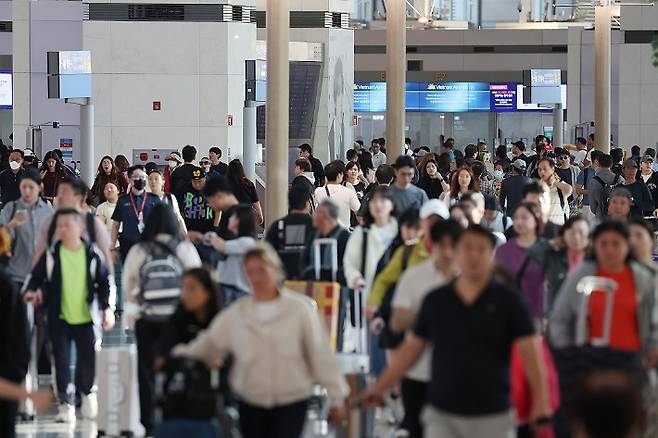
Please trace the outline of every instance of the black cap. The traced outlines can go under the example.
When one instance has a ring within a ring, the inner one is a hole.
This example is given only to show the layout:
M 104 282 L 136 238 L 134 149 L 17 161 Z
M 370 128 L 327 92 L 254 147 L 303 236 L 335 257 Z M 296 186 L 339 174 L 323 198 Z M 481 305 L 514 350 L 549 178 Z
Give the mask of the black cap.
M 205 170 L 200 167 L 195 167 L 192 172 L 192 180 L 200 180 L 206 177 L 206 173 Z
M 145 171 L 147 174 L 147 175 L 156 170 L 158 170 L 158 167 L 156 163 L 154 162 L 147 162 L 145 166 Z
M 516 141 L 518 142 L 513 142 L 512 145 L 517 147 L 522 150 L 525 150 L 526 148 L 526 146 L 524 142 L 522 141 Z

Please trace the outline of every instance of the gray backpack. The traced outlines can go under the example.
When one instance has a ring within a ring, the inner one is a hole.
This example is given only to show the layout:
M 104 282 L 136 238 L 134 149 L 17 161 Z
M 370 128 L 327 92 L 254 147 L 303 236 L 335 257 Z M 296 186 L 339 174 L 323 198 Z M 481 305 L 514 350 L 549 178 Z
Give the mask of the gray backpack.
M 142 318 L 148 321 L 157 322 L 167 321 L 177 308 L 180 299 L 182 278 L 184 269 L 180 260 L 176 254 L 176 248 L 180 242 L 172 239 L 169 243 L 153 242 L 147 243 L 145 250 L 147 254 L 146 259 L 140 270 L 140 287 L 139 300 Z

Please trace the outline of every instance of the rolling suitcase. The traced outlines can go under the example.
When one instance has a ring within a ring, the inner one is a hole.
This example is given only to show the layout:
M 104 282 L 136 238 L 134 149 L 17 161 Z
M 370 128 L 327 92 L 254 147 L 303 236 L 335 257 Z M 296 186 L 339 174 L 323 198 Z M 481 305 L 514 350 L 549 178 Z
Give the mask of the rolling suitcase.
M 98 385 L 98 436 L 121 437 L 143 436 L 144 429 L 140 422 L 140 413 L 137 374 L 137 352 L 135 343 L 126 345 L 106 346 L 97 354 L 97 368 L 96 373 Z
M 553 350 L 554 360 L 558 370 L 561 404 L 554 418 L 555 433 L 558 438 L 567 438 L 571 436 L 569 429 L 568 414 L 573 396 L 573 391 L 584 376 L 592 372 L 606 370 L 612 370 L 625 372 L 635 377 L 639 384 L 644 376 L 641 357 L 639 353 L 614 349 L 609 347 L 613 316 L 614 296 L 619 285 L 614 281 L 603 277 L 589 276 L 580 280 L 577 285 L 577 292 L 583 295 L 577 317 L 575 328 L 575 342 L 573 346 Z M 588 338 L 589 303 L 591 296 L 594 291 L 606 293 L 606 300 L 602 336 Z

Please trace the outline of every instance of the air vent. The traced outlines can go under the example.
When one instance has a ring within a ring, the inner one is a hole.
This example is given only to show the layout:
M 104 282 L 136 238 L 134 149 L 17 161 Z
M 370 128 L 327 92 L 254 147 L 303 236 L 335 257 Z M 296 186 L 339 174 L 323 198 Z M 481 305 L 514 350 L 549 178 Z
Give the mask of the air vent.
M 252 19 L 253 7 L 218 4 L 139 4 L 117 3 L 90 3 L 84 5 L 83 16 L 84 20 L 101 21 L 169 21 L 204 22 L 239 22 L 250 23 Z
M 10 21 L 0 21 L 0 32 L 5 33 L 12 32 L 13 28 L 12 22 Z
M 129 5 L 128 14 L 128 20 L 135 21 L 185 21 L 185 7 L 182 5 Z
M 473 52 L 476 53 L 493 53 L 494 51 L 494 47 L 492 46 L 474 46 L 473 48 Z
M 290 11 L 290 28 L 350 28 L 350 14 L 346 13 L 340 13 L 317 11 Z M 251 20 L 256 23 L 258 28 L 266 28 L 266 15 L 265 11 L 256 11 L 251 15 Z

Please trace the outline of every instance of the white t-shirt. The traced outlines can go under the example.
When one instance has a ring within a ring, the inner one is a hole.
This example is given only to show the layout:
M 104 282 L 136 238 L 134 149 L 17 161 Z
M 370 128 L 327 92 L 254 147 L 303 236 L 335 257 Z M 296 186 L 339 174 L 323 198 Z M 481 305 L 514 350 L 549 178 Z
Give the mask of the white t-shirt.
M 419 312 L 424 299 L 431 291 L 447 283 L 449 279 L 437 270 L 435 266 L 434 262 L 431 258 L 406 270 L 401 277 L 397 285 L 392 302 L 392 307 L 409 310 L 417 316 Z M 413 367 L 407 371 L 406 376 L 411 379 L 423 382 L 429 382 L 431 377 L 432 348 L 428 345 L 423 354 Z
M 575 153 L 574 162 L 576 165 L 580 165 L 587 157 L 588 159 L 588 151 L 584 149 L 580 149 Z M 591 158 L 591 155 L 589 155 L 589 158 Z
M 386 164 L 387 157 L 386 156 L 383 152 L 379 151 L 378 153 L 373 155 L 372 158 L 372 163 L 375 170 L 377 170 L 380 165 L 385 164 Z
M 113 224 L 112 216 L 116 207 L 116 203 L 113 204 L 107 201 L 100 204 L 97 208 L 95 213 L 97 217 L 99 217 L 106 227 L 110 234 L 112 230 Z
M 338 223 L 343 227 L 349 229 L 351 224 L 350 221 L 350 212 L 358 212 L 361 204 L 355 191 L 347 187 L 337 184 L 328 184 L 325 186 L 316 188 L 314 193 L 316 202 L 319 204 L 323 200 L 328 197 L 338 206 L 339 212 Z

